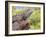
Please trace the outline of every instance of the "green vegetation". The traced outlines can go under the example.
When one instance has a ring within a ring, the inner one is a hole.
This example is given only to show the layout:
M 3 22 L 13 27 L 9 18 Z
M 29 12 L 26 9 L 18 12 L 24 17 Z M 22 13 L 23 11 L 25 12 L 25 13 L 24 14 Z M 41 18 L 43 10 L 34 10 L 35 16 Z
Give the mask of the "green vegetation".
M 25 11 L 23 10 L 16 9 L 13 5 L 12 10 L 12 16 L 16 15 L 17 14 L 23 13 Z
M 34 29 L 39 29 L 40 27 L 40 8 L 38 9 L 36 8 L 33 12 L 31 16 L 29 18 L 32 23 L 32 24 L 31 28 Z

